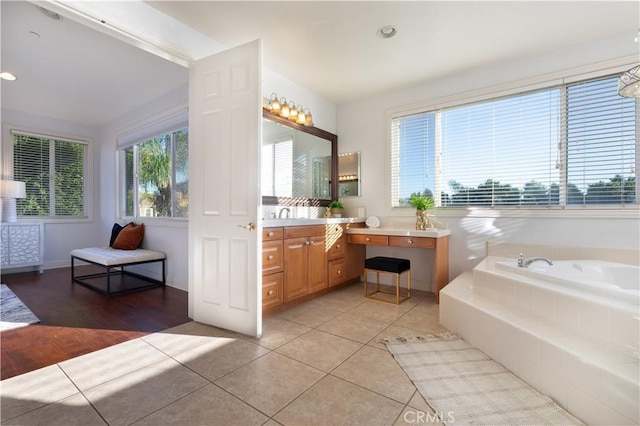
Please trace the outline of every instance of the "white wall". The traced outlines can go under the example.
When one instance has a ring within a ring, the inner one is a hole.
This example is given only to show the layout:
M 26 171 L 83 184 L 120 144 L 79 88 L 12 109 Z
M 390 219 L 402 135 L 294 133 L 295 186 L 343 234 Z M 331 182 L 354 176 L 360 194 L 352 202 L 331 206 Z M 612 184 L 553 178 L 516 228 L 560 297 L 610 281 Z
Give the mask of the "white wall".
M 68 122 L 17 111 L 2 109 L 2 118 L 3 130 L 6 124 L 18 126 L 24 130 L 28 130 L 61 136 L 73 137 L 91 141 L 93 156 L 90 160 L 92 173 L 92 185 L 90 189 L 92 200 L 89 207 L 93 213 L 93 218 L 85 221 L 63 220 L 45 222 L 44 251 L 45 268 L 52 268 L 70 265 L 70 251 L 76 248 L 108 245 L 108 235 L 106 239 L 101 230 L 100 220 L 96 218 L 101 207 L 100 186 L 100 169 L 98 129 L 80 124 Z M 2 131 L 2 152 L 4 152 L 5 143 L 11 143 L 10 137 Z
M 340 152 L 361 151 L 361 197 L 345 197 L 343 201 L 348 215 L 356 216 L 358 206 L 366 207 L 367 215 L 379 216 L 383 223 L 410 228 L 414 226 L 415 216 L 393 217 L 388 202 L 389 175 L 388 171 L 386 115 L 389 109 L 471 93 L 477 94 L 495 87 L 544 75 L 555 78 L 571 69 L 579 73 L 580 68 L 607 61 L 618 64 L 626 63 L 630 59 L 637 61 L 637 54 L 625 35 L 579 45 L 543 57 L 500 64 L 422 84 L 343 104 L 338 107 L 337 120 Z M 640 221 L 637 213 L 629 215 L 564 214 L 529 217 L 509 217 L 494 211 L 477 209 L 472 212 L 464 212 L 456 216 L 435 212 L 452 233 L 450 239 L 450 279 L 472 268 L 486 255 L 485 242 L 489 240 L 567 245 L 617 247 L 638 247 L 640 243 Z M 412 276 L 417 288 L 432 290 L 430 261 L 432 254 L 425 250 L 368 247 L 367 255 L 392 255 L 412 259 Z

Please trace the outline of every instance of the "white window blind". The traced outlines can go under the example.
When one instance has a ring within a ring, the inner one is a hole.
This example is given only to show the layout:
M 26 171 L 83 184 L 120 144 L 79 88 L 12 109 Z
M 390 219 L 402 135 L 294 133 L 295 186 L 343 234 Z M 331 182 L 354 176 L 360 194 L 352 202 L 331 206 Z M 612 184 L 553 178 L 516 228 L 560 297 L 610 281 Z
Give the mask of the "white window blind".
M 420 192 L 428 195 L 433 192 L 436 205 L 443 207 L 485 206 L 520 206 L 613 205 L 637 204 L 636 187 L 636 156 L 638 141 L 638 112 L 636 99 L 619 97 L 616 90 L 617 76 L 579 82 L 487 101 L 391 118 L 392 207 L 402 206 L 411 193 Z
M 392 171 L 394 182 L 392 193 L 392 206 L 398 206 L 408 205 L 408 201 L 412 194 L 419 193 L 428 196 L 433 196 L 435 172 L 435 112 L 428 112 L 397 118 L 392 122 L 392 150 L 393 154 Z
M 23 133 L 11 130 L 13 142 L 13 179 L 25 182 L 27 197 L 17 200 L 17 211 L 20 216 L 56 217 L 85 217 L 85 183 L 87 143 L 83 141 L 72 141 L 54 137 Z
M 542 205 L 557 204 L 553 189 L 559 181 L 559 171 L 555 167 L 558 157 L 559 89 L 553 89 L 445 110 L 441 111 L 441 123 L 442 183 L 438 191 L 441 206 L 454 206 L 481 205 L 487 206 Z
M 293 193 L 293 138 L 263 145 L 262 150 L 262 177 L 261 181 L 264 186 L 262 190 L 263 195 L 272 196 L 291 197 Z
M 608 78 L 574 84 L 567 87 L 567 121 L 566 125 L 568 204 L 636 204 L 636 181 L 637 117 L 635 98 L 623 98 L 617 94 L 617 78 Z

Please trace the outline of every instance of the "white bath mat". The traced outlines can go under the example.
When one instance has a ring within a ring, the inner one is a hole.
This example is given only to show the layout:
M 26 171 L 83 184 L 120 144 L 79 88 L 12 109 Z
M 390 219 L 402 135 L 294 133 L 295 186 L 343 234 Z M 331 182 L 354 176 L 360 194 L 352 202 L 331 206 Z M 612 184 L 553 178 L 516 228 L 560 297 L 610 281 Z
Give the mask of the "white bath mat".
M 553 401 L 530 386 L 501 365 L 455 334 L 445 334 L 437 336 L 431 335 L 412 338 L 399 338 L 382 340 L 436 414 L 444 424 L 523 425 L 548 425 L 583 424 Z
M 29 325 L 40 321 L 33 313 L 13 292 L 6 284 L 0 284 L 0 331 L 4 331 Z

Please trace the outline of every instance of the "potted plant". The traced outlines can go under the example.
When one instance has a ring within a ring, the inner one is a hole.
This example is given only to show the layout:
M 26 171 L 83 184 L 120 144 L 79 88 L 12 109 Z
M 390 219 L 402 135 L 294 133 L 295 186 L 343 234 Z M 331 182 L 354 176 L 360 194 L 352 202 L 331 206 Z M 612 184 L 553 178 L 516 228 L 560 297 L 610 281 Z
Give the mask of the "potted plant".
M 331 212 L 333 218 L 334 217 L 342 217 L 343 208 L 344 208 L 343 204 L 339 201 L 331 201 L 329 205 L 328 206 Z
M 415 193 L 410 196 L 409 203 L 410 205 L 416 208 L 416 230 L 425 230 L 428 228 L 432 227 L 429 223 L 427 213 L 429 209 L 433 208 L 434 202 L 432 197 L 427 197 L 422 194 L 415 194 Z

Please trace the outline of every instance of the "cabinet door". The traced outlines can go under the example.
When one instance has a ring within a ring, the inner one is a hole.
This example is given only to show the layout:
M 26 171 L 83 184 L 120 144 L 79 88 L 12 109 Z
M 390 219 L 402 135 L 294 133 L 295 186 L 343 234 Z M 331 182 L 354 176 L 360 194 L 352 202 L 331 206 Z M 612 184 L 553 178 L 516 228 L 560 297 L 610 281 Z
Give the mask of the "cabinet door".
M 328 287 L 327 278 L 327 262 L 326 241 L 325 237 L 309 237 L 308 254 L 308 288 L 310 293 L 326 288 Z
M 284 303 L 297 298 L 306 295 L 308 287 L 307 282 L 307 255 L 308 249 L 307 238 L 293 238 L 284 240 L 284 247 L 283 251 L 284 259 Z

